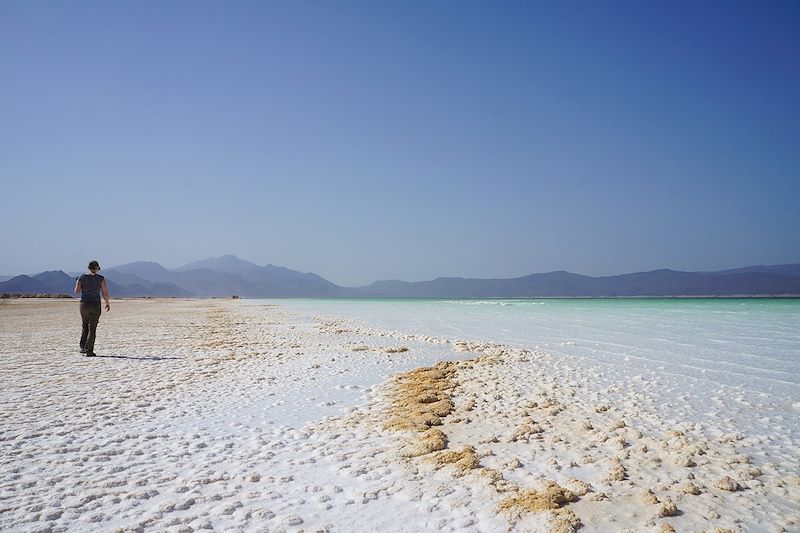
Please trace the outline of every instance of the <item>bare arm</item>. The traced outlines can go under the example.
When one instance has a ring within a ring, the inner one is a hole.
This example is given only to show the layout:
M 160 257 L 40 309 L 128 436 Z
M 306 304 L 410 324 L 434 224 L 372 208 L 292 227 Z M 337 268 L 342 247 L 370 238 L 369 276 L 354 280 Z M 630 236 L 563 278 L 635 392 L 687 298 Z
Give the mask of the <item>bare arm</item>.
M 105 279 L 102 282 L 101 287 L 102 295 L 105 301 L 105 307 L 106 311 L 110 311 L 110 306 L 109 297 L 107 289 L 107 283 Z
M 76 294 L 81 292 L 81 286 L 79 278 L 76 282 L 74 290 L 74 294 L 75 292 Z

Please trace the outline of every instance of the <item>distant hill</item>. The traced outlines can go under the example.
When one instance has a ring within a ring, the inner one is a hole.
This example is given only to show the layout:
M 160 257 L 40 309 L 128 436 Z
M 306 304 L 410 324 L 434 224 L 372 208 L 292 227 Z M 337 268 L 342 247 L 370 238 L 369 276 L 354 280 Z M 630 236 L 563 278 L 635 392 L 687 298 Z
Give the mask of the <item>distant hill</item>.
M 20 275 L 10 279 L 10 280 L 0 283 L 0 292 L 7 293 L 44 293 L 48 292 L 45 285 L 29 276 L 25 275 Z
M 124 293 L 127 296 L 164 296 L 191 297 L 196 296 L 191 292 L 183 289 L 172 283 L 168 282 L 149 281 L 134 274 L 110 270 L 104 270 L 103 274 L 106 278 L 109 284 L 109 292 L 114 291 L 116 295 Z
M 178 272 L 183 272 L 200 269 L 204 269 L 236 275 L 246 274 L 263 268 L 258 265 L 249 261 L 241 259 L 233 255 L 228 254 L 218 257 L 209 258 L 189 263 L 174 270 Z
M 184 273 L 201 269 L 228 274 L 237 277 L 249 285 L 249 290 L 261 294 L 268 294 L 278 297 L 294 296 L 321 297 L 338 295 L 341 291 L 340 287 L 316 274 L 310 273 L 303 273 L 283 267 L 272 265 L 260 266 L 232 255 L 226 255 L 219 257 L 207 259 L 187 264 L 175 270 Z
M 489 279 L 445 277 L 419 282 L 392 280 L 378 281 L 363 287 L 341 287 L 313 273 L 304 273 L 271 264 L 263 266 L 229 255 L 192 262 L 177 269 L 168 269 L 156 262 L 140 261 L 105 269 L 101 272 L 107 279 L 111 296 L 227 297 L 233 295 L 254 298 L 306 297 L 325 298 L 349 297 L 362 298 L 490 298 L 675 296 L 800 295 L 800 264 L 753 266 L 714 272 L 687 272 L 665 269 L 612 276 L 593 277 L 562 271 L 533 274 L 517 278 Z M 58 270 L 31 275 L 21 275 L 0 282 L 0 293 L 55 293 L 72 294 L 75 277 Z
M 685 272 L 662 269 L 653 271 L 603 277 L 591 277 L 560 271 L 507 279 L 486 279 L 440 278 L 433 280 L 413 283 L 398 281 L 380 281 L 367 286 L 350 290 L 350 296 L 359 297 L 422 298 L 504 298 L 527 297 L 613 297 L 636 296 L 683 296 L 784 295 L 800 295 L 800 278 L 760 272 L 725 273 L 703 273 Z
M 102 275 L 110 276 L 116 273 L 133 275 L 140 279 L 147 280 L 153 282 L 170 282 L 174 273 L 161 266 L 159 263 L 146 261 L 139 261 L 101 270 Z
M 103 271 L 109 278 L 117 280 L 121 283 L 132 282 L 136 279 L 170 284 L 189 294 L 204 297 L 238 295 L 244 297 L 318 297 L 335 296 L 341 291 L 340 287 L 313 273 L 302 273 L 286 268 L 272 265 L 260 266 L 230 255 L 193 262 L 176 269 L 167 269 L 157 263 L 149 262 L 137 262 L 116 266 Z M 168 290 L 165 286 L 160 295 L 178 295 L 175 290 Z
M 206 297 L 238 295 L 255 297 L 260 296 L 259 291 L 254 287 L 235 276 L 202 268 L 183 271 L 177 271 L 169 270 L 157 263 L 147 262 L 135 262 L 106 269 L 103 273 L 111 279 L 130 280 L 131 276 L 157 283 L 168 284 L 177 288 L 176 290 L 164 290 L 158 295 L 165 296 L 182 296 L 177 291 L 182 291 L 191 295 L 202 297 Z
M 786 264 L 782 265 L 773 265 L 769 266 L 765 265 L 752 266 L 726 270 L 716 272 L 716 274 L 729 274 L 752 273 L 756 272 L 761 273 L 768 273 L 791 277 L 800 277 L 800 264 Z
M 62 271 L 48 271 L 32 276 L 21 275 L 0 284 L 0 293 L 12 293 L 31 294 L 40 293 L 73 295 L 76 277 L 71 276 Z M 187 292 L 177 287 L 167 284 L 152 283 L 144 280 L 127 280 L 124 284 L 116 283 L 112 277 L 107 277 L 109 293 L 115 296 L 191 296 Z
M 46 271 L 33 276 L 34 279 L 45 285 L 50 293 L 59 294 L 73 294 L 75 283 L 75 279 L 60 270 L 54 271 Z

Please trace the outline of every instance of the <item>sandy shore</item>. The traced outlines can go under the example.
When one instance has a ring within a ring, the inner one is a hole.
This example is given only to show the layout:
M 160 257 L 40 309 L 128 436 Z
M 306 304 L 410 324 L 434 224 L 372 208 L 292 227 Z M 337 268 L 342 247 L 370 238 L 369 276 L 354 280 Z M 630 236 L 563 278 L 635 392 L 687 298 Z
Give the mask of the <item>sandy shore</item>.
M 372 330 L 340 319 L 302 316 L 274 306 L 247 305 L 240 301 L 120 300 L 101 320 L 96 352 L 105 357 L 85 358 L 76 353 L 79 322 L 75 301 L 11 300 L 0 302 L 0 529 L 16 531 L 191 531 L 202 529 L 236 531 L 800 531 L 800 485 L 797 442 L 770 456 L 757 452 L 766 436 L 729 433 L 725 423 L 701 426 L 654 415 L 648 391 L 619 389 L 549 353 L 489 344 Z

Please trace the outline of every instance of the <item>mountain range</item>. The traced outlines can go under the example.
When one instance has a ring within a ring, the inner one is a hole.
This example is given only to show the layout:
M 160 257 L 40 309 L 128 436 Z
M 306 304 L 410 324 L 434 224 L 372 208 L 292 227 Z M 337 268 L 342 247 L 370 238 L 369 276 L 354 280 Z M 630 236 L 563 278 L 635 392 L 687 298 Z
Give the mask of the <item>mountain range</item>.
M 262 266 L 230 255 L 193 262 L 176 269 L 168 269 L 155 262 L 138 261 L 101 270 L 107 279 L 109 291 L 113 297 L 228 297 L 232 295 L 249 298 L 311 297 L 316 298 L 464 298 L 579 297 L 676 296 L 800 296 L 800 263 L 781 265 L 761 265 L 711 272 L 688 272 L 665 269 L 612 276 L 593 277 L 562 271 L 533 274 L 523 277 L 503 279 L 443 278 L 419 282 L 392 280 L 378 281 L 363 287 L 341 287 L 313 273 L 304 273 L 274 265 Z M 78 274 L 57 270 L 34 274 L 0 278 L 0 293 L 44 293 L 71 294 Z

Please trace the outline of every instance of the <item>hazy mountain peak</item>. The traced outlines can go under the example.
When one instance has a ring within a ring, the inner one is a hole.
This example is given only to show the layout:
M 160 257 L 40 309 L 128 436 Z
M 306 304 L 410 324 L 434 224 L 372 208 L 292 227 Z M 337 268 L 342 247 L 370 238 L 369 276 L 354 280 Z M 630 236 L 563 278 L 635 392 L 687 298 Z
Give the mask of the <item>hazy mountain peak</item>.
M 59 269 L 59 270 L 44 271 L 31 277 L 38 278 L 36 277 L 47 276 L 59 276 L 57 275 L 65 276 L 69 276 L 64 271 Z
M 796 263 L 792 264 L 770 265 L 757 265 L 732 269 L 724 270 L 718 273 L 731 274 L 762 273 L 768 273 L 794 277 L 800 277 L 800 263 Z
M 128 271 L 138 270 L 140 271 L 145 270 L 164 271 L 168 270 L 159 263 L 150 261 L 133 261 L 135 262 L 128 263 L 121 265 L 111 267 L 107 270 Z
M 62 281 L 65 279 L 71 279 L 73 278 L 61 270 L 53 270 L 51 271 L 45 271 L 35 275 L 31 276 L 34 279 L 45 282 L 45 283 L 55 281 Z
M 116 278 L 115 274 L 120 273 L 130 275 L 134 275 L 144 280 L 156 282 L 165 282 L 170 281 L 172 274 L 171 272 L 158 263 L 149 261 L 137 261 L 101 270 L 101 274 L 107 275 Z
M 234 255 L 230 254 L 208 258 L 188 263 L 174 270 L 185 271 L 205 268 L 219 272 L 234 274 L 239 274 L 261 268 L 259 265 L 246 260 L 241 259 Z

